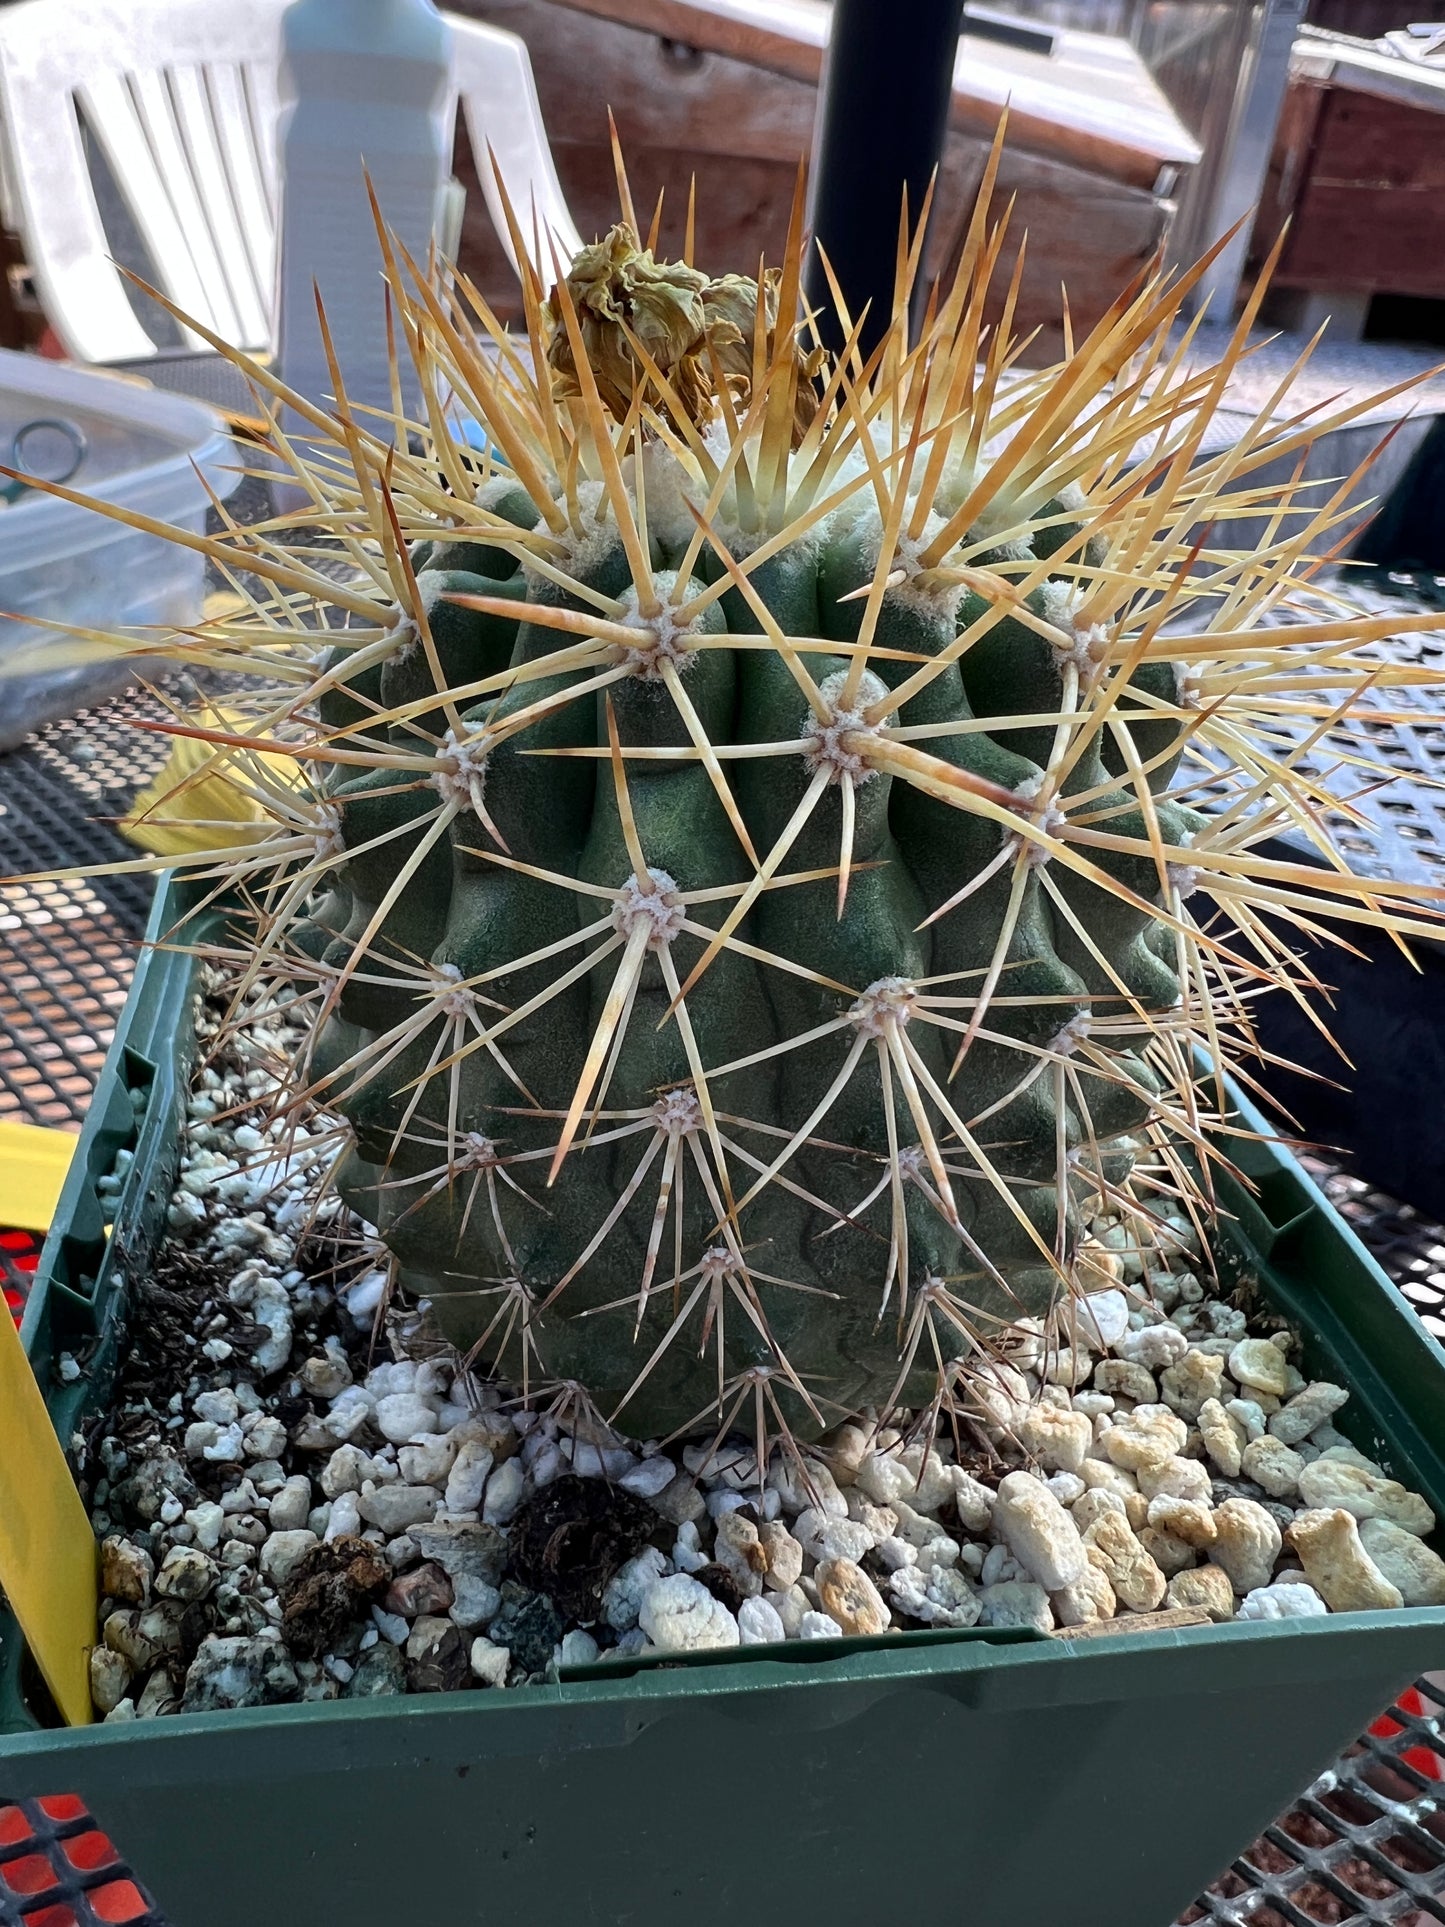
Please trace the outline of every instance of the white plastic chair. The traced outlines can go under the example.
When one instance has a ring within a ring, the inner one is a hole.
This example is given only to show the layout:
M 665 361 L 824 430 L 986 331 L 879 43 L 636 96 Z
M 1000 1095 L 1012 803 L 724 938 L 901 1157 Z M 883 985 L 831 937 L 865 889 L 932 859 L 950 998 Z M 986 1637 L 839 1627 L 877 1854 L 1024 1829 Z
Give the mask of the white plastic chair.
M 23 0 L 0 11 L 0 212 L 23 241 L 42 309 L 70 357 L 97 364 L 142 362 L 159 351 L 137 318 L 109 248 L 82 138 L 82 115 L 148 255 L 159 287 L 179 307 L 235 346 L 254 351 L 271 348 L 277 186 L 276 145 L 279 32 L 285 0 Z M 544 279 L 552 277 L 551 235 L 565 260 L 581 245 L 552 162 L 526 45 L 516 36 L 450 15 L 455 41 L 456 82 L 487 206 L 509 258 L 517 266 L 488 152 L 493 154 L 527 244 Z M 188 350 L 206 345 L 186 330 Z

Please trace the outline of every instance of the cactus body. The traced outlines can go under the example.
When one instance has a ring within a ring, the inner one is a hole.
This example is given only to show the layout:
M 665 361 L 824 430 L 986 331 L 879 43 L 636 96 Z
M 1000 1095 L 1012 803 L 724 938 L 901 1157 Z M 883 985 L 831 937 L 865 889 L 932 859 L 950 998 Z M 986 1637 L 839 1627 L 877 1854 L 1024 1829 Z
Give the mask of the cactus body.
M 1143 282 L 1058 369 L 1018 376 L 1007 334 L 983 322 L 998 241 L 979 212 L 957 281 L 910 346 L 905 262 L 894 328 L 875 363 L 826 367 L 793 326 L 802 240 L 763 285 L 656 262 L 625 227 L 583 255 L 548 304 L 528 279 L 529 366 L 480 310 L 498 352 L 481 354 L 460 313 L 392 264 L 393 294 L 413 356 L 481 418 L 488 453 L 462 447 L 437 407 L 404 453 L 338 408 L 327 459 L 308 472 L 319 530 L 348 544 L 357 572 L 340 585 L 265 537 L 236 537 L 276 599 L 199 646 L 249 669 L 263 643 L 292 679 L 212 752 L 246 792 L 245 832 L 217 862 L 252 891 L 259 933 L 251 970 L 290 976 L 317 1019 L 291 1098 L 344 1116 L 351 1139 L 336 1180 L 457 1345 L 521 1386 L 566 1383 L 635 1435 L 730 1424 L 744 1405 L 801 1434 L 865 1406 L 940 1409 L 1017 1318 L 1043 1316 L 1074 1287 L 1081 1212 L 1104 1204 L 1144 1223 L 1129 1171 L 1142 1150 L 1162 1191 L 1208 1210 L 1196 1044 L 1222 1062 L 1249 1050 L 1249 997 L 1298 975 L 1286 930 L 1328 914 L 1422 931 L 1393 888 L 1259 856 L 1256 845 L 1289 823 L 1321 840 L 1321 791 L 1282 733 L 1334 717 L 1395 674 L 1359 655 L 1372 623 L 1325 609 L 1270 627 L 1340 503 L 1247 481 L 1303 435 L 1262 421 L 1223 455 L 1198 456 L 1213 376 L 1165 366 L 1165 342 L 1188 283 Z M 1234 554 L 1214 532 L 1270 503 L 1279 539 L 1256 555 Z M 259 759 L 282 749 L 310 773 L 308 788 L 267 786 Z M 298 610 L 336 632 L 318 655 L 296 639 Z M 1207 895 L 1228 908 L 1236 935 L 1208 928 Z

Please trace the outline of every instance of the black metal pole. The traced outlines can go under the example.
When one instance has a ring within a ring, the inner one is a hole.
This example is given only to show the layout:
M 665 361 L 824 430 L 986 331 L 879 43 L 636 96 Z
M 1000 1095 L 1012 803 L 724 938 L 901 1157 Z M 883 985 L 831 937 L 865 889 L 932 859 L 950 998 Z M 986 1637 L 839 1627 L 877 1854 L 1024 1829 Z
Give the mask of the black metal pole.
M 843 339 L 818 250 L 826 254 L 854 320 L 870 302 L 862 340 L 866 354 L 887 326 L 893 295 L 899 216 L 906 187 L 910 220 L 915 223 L 944 145 L 964 0 L 834 0 L 832 28 L 820 88 L 811 201 L 814 242 L 807 269 L 806 291 L 828 345 L 836 349 Z

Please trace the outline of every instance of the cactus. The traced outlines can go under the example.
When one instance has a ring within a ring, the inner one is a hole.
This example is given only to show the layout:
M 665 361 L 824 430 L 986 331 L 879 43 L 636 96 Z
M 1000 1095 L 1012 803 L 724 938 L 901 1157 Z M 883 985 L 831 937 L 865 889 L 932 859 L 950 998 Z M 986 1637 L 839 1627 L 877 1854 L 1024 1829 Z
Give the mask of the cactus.
M 1195 366 L 1169 334 L 1197 274 L 1144 273 L 1058 367 L 1021 369 L 1008 318 L 986 319 L 1005 236 L 982 196 L 955 276 L 910 342 L 907 301 L 919 249 L 903 247 L 893 323 L 878 353 L 826 359 L 798 324 L 801 231 L 762 283 L 659 261 L 626 219 L 545 290 L 529 271 L 521 351 L 465 283 L 446 293 L 389 253 L 390 299 L 431 401 L 426 423 L 375 423 L 348 407 L 311 408 L 237 354 L 268 404 L 302 427 L 272 436 L 311 496 L 309 545 L 267 526 L 206 539 L 240 586 L 238 610 L 172 645 L 183 659 L 272 677 L 234 702 L 246 724 L 178 723 L 245 797 L 196 873 L 244 887 L 256 924 L 241 983 L 282 978 L 315 1016 L 289 1101 L 344 1115 L 351 1138 L 334 1178 L 455 1343 L 524 1388 L 566 1382 L 634 1435 L 727 1425 L 745 1407 L 792 1433 L 815 1433 L 864 1405 L 937 1411 L 967 1398 L 970 1368 L 1021 1315 L 1044 1316 L 1076 1288 L 1085 1214 L 1142 1195 L 1130 1171 L 1143 1155 L 1162 1190 L 1207 1214 L 1211 1080 L 1194 1058 L 1247 1059 L 1252 997 L 1305 978 L 1292 944 L 1326 918 L 1428 930 L 1396 887 L 1260 854 L 1259 843 L 1293 826 L 1328 856 L 1327 795 L 1294 745 L 1400 675 L 1361 653 L 1389 623 L 1298 592 L 1349 491 L 1254 480 L 1355 409 L 1303 426 L 1260 417 L 1224 453 L 1201 454 L 1207 421 L 1254 317 L 1251 304 L 1220 368 Z M 1262 548 L 1230 550 L 1231 517 L 1272 517 Z M 146 809 L 155 835 L 193 773 Z

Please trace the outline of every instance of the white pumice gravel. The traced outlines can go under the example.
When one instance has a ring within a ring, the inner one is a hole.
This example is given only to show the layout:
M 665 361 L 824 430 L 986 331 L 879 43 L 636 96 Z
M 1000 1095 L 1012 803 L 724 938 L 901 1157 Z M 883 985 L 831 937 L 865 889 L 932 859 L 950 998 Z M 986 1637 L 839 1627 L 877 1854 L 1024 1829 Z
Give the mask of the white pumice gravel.
M 111 1720 L 293 1700 L 517 1687 L 603 1661 L 945 1627 L 1060 1632 L 1175 1607 L 1249 1621 L 1445 1602 L 1445 1563 L 1424 1542 L 1436 1523 L 1428 1505 L 1335 1428 L 1350 1415 L 1346 1388 L 1304 1375 L 1297 1340 L 1266 1313 L 1214 1296 L 1192 1227 L 1180 1216 L 1100 1217 L 1092 1227 L 1090 1293 L 1049 1328 L 1023 1320 L 975 1386 L 979 1423 L 958 1442 L 944 1425 L 932 1444 L 862 1415 L 798 1458 L 775 1450 L 760 1469 L 753 1439 L 672 1444 L 570 1434 L 542 1393 L 527 1402 L 466 1372 L 417 1307 L 390 1304 L 384 1251 L 317 1182 L 342 1141 L 332 1119 L 312 1117 L 304 1132 L 268 1121 L 267 1103 L 301 1036 L 260 1008 L 196 1076 L 159 1272 L 168 1329 L 154 1340 L 155 1305 L 140 1302 L 115 1404 L 81 1467 L 102 1552 L 102 1635 L 90 1662 L 96 1712 Z M 600 1575 L 592 1610 L 579 1619 L 521 1582 L 515 1562 L 530 1502 L 565 1478 L 608 1481 L 643 1524 L 633 1552 Z M 308 1604 L 308 1575 L 346 1567 L 354 1606 L 328 1619 Z M 202 1038 L 214 1042 L 215 1013 L 202 1007 Z

